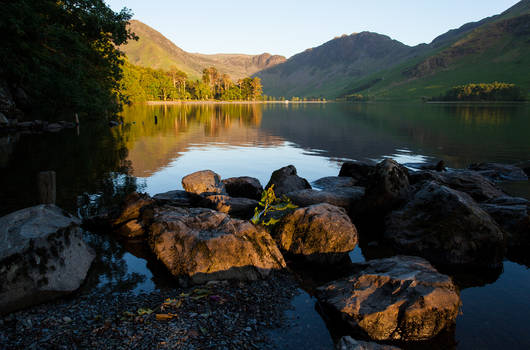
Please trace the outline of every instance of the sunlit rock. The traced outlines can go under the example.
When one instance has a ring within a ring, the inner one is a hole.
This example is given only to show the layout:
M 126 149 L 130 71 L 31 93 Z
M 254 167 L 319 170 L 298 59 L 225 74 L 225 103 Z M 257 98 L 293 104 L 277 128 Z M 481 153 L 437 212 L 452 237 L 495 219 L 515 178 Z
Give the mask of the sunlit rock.
M 188 175 L 182 178 L 182 184 L 185 191 L 197 194 L 208 193 L 213 193 L 226 194 L 225 186 L 221 180 L 220 176 L 214 172 L 210 170 L 204 170 L 202 171 L 198 171 Z
M 300 256 L 310 261 L 321 262 L 334 262 L 343 258 L 344 254 L 354 249 L 358 241 L 357 230 L 343 209 L 326 203 L 297 209 L 283 218 L 274 230 L 274 236 L 281 250 Z
M 349 276 L 329 283 L 317 289 L 317 298 L 327 312 L 340 318 L 351 327 L 352 331 L 376 340 L 424 340 L 434 337 L 444 329 L 454 324 L 461 304 L 458 292 L 450 277 L 439 273 L 426 260 L 416 257 L 396 256 L 388 259 L 372 260 L 356 266 L 356 272 Z
M 149 242 L 151 248 L 158 258 L 168 269 L 175 276 L 179 277 L 181 281 L 190 281 L 194 283 L 202 283 L 212 280 L 226 279 L 253 280 L 268 276 L 272 270 L 277 270 L 285 267 L 285 262 L 273 239 L 263 228 L 254 225 L 247 221 L 230 218 L 227 214 L 203 208 L 176 208 L 167 206 L 155 209 L 154 220 L 150 227 Z

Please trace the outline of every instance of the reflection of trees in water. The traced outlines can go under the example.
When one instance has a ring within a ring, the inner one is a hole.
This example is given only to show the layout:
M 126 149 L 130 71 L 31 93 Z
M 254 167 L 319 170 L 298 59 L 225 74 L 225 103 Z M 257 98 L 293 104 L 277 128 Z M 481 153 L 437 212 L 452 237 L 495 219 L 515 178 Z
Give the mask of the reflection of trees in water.
M 263 145 L 277 144 L 279 139 L 262 132 L 259 126 L 261 125 L 263 104 L 256 104 L 240 103 L 236 104 L 194 104 L 164 105 L 143 105 L 133 106 L 124 111 L 125 126 L 117 128 L 117 132 L 121 132 L 129 150 L 129 158 L 132 162 L 134 169 L 134 174 L 141 177 L 149 176 L 163 167 L 193 147 L 215 144 L 238 146 L 256 143 Z
M 85 283 L 83 285 L 82 290 L 88 292 L 95 288 L 100 292 L 109 293 L 131 291 L 146 280 L 146 276 L 138 273 L 128 273 L 128 268 L 124 256 L 127 252 L 119 242 L 105 234 L 86 234 L 87 239 L 92 247 L 96 250 L 96 257 L 87 276 Z
M 181 105 L 136 105 L 125 110 L 123 114 L 125 122 L 129 124 L 128 127 L 123 128 L 129 142 L 133 142 L 142 137 L 148 136 L 165 135 L 173 135 L 177 136 L 182 133 L 186 133 L 192 125 L 199 125 L 204 128 L 205 134 L 209 136 L 213 136 L 217 135 L 221 129 L 228 129 L 235 125 L 240 126 L 259 126 L 262 118 L 262 104 L 183 104 Z M 157 116 L 157 121 L 155 124 L 155 116 Z
M 124 140 L 120 134 L 116 134 L 104 123 L 91 123 L 87 122 L 81 126 L 79 135 L 75 130 L 66 130 L 56 133 L 21 135 L 17 141 L 11 144 L 12 150 L 5 167 L 0 173 L 0 180 L 3 185 L 0 189 L 0 214 L 5 214 L 12 211 L 38 204 L 36 177 L 39 171 L 54 170 L 57 175 L 57 204 L 65 209 L 74 212 L 77 206 L 77 196 L 83 193 L 96 193 L 105 188 L 105 181 L 111 173 L 122 173 L 126 174 L 130 172 L 130 164 L 127 160 L 128 152 Z
M 456 106 L 445 106 L 445 109 L 456 116 L 461 123 L 468 124 L 480 124 L 498 126 L 510 122 L 512 115 L 511 113 L 507 113 L 507 106 L 479 106 L 481 105 L 470 106 L 454 105 Z

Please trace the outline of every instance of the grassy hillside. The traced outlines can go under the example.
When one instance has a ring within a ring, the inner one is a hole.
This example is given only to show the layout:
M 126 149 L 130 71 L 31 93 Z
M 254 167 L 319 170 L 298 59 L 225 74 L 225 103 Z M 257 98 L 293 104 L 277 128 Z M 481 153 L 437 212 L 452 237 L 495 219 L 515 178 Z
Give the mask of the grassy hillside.
M 120 47 L 121 50 L 125 52 L 130 62 L 136 65 L 153 68 L 169 69 L 173 67 L 185 72 L 191 78 L 199 78 L 202 74 L 203 69 L 211 66 L 215 67 L 221 72 L 229 74 L 234 79 L 243 78 L 251 75 L 260 70 L 268 68 L 285 61 L 285 57 L 266 53 L 259 55 L 227 54 L 208 55 L 192 53 L 189 53 L 181 49 L 160 33 L 147 25 L 137 20 L 132 20 L 130 26 L 131 30 L 139 37 L 139 41 L 131 41 L 126 45 Z
M 376 99 L 419 99 L 423 97 L 437 96 L 454 86 L 473 82 L 488 83 L 496 81 L 515 83 L 528 91 L 530 87 L 530 28 L 530 14 L 511 16 L 507 13 L 469 31 L 451 44 L 441 48 L 432 48 L 428 55 L 408 61 L 391 69 L 373 74 L 362 80 L 354 82 L 345 90 L 345 95 L 356 94 L 366 95 Z
M 327 97 L 335 97 L 342 92 L 350 83 L 390 65 L 418 56 L 425 50 L 426 44 L 415 47 L 410 47 L 387 36 L 369 32 L 362 32 L 336 38 L 318 47 L 307 50 L 292 57 L 284 63 L 255 74 L 262 79 L 265 94 L 276 96 Z
M 431 43 L 410 47 L 383 35 L 365 32 L 336 38 L 318 47 L 307 50 L 292 57 L 284 63 L 257 73 L 262 80 L 265 94 L 276 96 L 324 97 L 333 98 L 342 96 L 361 95 L 376 99 L 417 99 L 439 95 L 453 86 L 474 82 L 483 83 L 498 81 L 517 84 L 527 90 L 530 88 L 529 57 L 530 0 L 523 0 L 501 14 L 486 18 L 479 21 L 465 24 L 434 39 Z

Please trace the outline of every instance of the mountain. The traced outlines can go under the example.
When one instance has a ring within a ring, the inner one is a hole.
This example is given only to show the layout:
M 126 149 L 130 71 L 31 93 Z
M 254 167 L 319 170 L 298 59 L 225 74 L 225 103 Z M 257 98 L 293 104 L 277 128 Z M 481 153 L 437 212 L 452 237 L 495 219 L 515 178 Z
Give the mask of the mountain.
M 453 86 L 466 84 L 472 82 L 492 82 L 497 81 L 515 83 L 530 92 L 530 13 L 530 0 L 520 2 L 500 15 L 490 17 L 477 22 L 466 24 L 458 29 L 450 31 L 436 38 L 430 43 L 424 56 L 404 62 L 351 83 L 345 90 L 343 95 L 358 94 L 367 95 L 377 99 L 405 99 L 436 96 L 441 94 Z
M 402 62 L 422 54 L 426 50 L 426 45 L 411 47 L 384 35 L 370 32 L 361 32 L 334 38 L 318 47 L 309 49 L 292 57 L 285 62 L 257 73 L 262 80 L 264 88 L 264 93 L 275 96 L 334 97 L 341 93 L 352 82 L 390 65 Z
M 367 32 L 336 38 L 318 47 L 307 50 L 292 57 L 285 62 L 256 73 L 262 80 L 265 94 L 276 96 L 324 97 L 331 98 L 356 94 L 366 95 L 376 99 L 407 99 L 438 95 L 453 86 L 473 82 L 486 82 L 501 81 L 515 83 L 526 89 L 530 89 L 530 76 L 528 69 L 530 65 L 530 0 L 523 0 L 501 14 L 489 17 L 477 22 L 468 23 L 437 37 L 429 44 L 422 44 L 411 47 L 383 35 Z
M 130 24 L 130 28 L 140 39 L 137 41 L 130 40 L 126 45 L 119 47 L 127 56 L 130 62 L 136 65 L 144 66 L 152 68 L 158 68 L 167 69 L 175 67 L 185 72 L 192 78 L 201 78 L 203 69 L 212 66 L 216 67 L 220 72 L 229 74 L 234 79 L 250 76 L 258 71 L 274 66 L 285 61 L 285 57 L 266 53 L 259 55 L 231 54 L 218 54 L 210 55 L 186 52 L 177 46 L 159 32 L 147 25 L 137 20 L 132 20 Z

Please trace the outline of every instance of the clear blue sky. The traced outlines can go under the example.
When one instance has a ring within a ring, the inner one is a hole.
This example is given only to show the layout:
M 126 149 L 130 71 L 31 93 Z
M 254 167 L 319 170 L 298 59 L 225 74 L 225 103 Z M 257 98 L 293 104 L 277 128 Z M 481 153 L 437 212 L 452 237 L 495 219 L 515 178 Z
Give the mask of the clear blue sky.
M 371 31 L 387 35 L 406 44 L 411 45 L 432 41 L 436 36 L 470 21 L 475 21 L 501 12 L 518 2 L 517 0 L 385 0 L 297 0 L 263 0 L 259 1 L 245 0 L 216 0 L 212 1 L 200 0 L 105 0 L 110 7 L 116 11 L 126 6 L 132 10 L 135 18 L 155 28 L 181 48 L 189 52 L 212 53 L 239 53 L 256 54 L 265 52 L 284 55 L 289 57 L 308 48 L 318 46 L 336 36 L 364 31 Z

